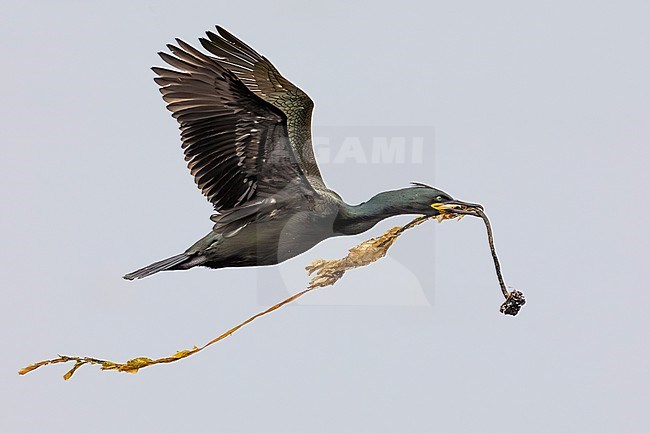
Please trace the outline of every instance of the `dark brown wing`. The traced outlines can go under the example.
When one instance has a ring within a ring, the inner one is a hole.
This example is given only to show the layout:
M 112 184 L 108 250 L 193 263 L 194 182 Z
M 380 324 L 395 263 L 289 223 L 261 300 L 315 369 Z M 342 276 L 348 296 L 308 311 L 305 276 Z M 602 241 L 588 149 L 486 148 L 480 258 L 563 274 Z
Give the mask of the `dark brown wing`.
M 268 197 L 290 184 L 307 183 L 289 143 L 286 118 L 283 112 L 255 95 L 231 72 L 225 69 L 212 58 L 203 54 L 183 41 L 177 39 L 178 46 L 167 45 L 173 55 L 161 52 L 161 58 L 177 70 L 154 67 L 153 71 L 158 75 L 155 79 L 170 111 L 179 122 L 185 158 L 198 186 L 217 211 L 238 206 L 257 197 Z
M 207 32 L 208 39 L 200 39 L 203 47 L 218 57 L 214 60 L 221 65 L 234 73 L 251 91 L 283 112 L 287 117 L 288 131 L 291 145 L 297 158 L 305 173 L 311 178 L 316 177 L 322 184 L 322 178 L 313 153 L 311 134 L 311 118 L 314 104 L 307 94 L 282 76 L 270 62 L 246 44 L 222 28 L 217 26 L 218 35 L 211 32 Z

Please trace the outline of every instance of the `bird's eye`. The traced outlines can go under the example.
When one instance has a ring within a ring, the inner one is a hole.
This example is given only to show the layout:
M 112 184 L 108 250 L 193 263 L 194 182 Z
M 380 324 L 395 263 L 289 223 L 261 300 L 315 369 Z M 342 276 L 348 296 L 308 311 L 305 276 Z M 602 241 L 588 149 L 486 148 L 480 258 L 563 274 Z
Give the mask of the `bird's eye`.
M 445 200 L 445 197 L 443 195 L 439 195 L 435 197 L 436 201 L 441 202 Z

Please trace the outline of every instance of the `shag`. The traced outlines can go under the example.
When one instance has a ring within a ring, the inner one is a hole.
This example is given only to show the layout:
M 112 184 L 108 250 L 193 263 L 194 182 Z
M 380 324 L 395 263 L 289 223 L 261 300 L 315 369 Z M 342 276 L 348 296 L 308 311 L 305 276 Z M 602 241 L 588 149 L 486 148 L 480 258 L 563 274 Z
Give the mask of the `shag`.
M 214 225 L 210 232 L 184 252 L 125 275 L 128 280 L 143 278 L 161 271 L 189 269 L 198 266 L 213 268 L 259 266 L 277 264 L 303 253 L 327 238 L 364 233 L 382 220 L 396 215 L 413 214 L 433 216 L 481 207 L 475 204 L 454 200 L 449 194 L 418 182 L 407 188 L 383 192 L 358 205 L 347 205 L 336 192 L 326 187 L 313 153 L 311 135 L 312 100 L 300 89 L 283 77 L 267 59 L 218 25 L 216 34 L 210 31 L 199 42 L 212 55 L 207 55 L 179 39 L 176 45 L 166 45 L 171 53 L 160 52 L 160 58 L 175 69 L 152 67 L 162 96 L 173 116 L 179 122 L 185 159 L 197 185 L 214 207 L 215 214 L 210 217 Z

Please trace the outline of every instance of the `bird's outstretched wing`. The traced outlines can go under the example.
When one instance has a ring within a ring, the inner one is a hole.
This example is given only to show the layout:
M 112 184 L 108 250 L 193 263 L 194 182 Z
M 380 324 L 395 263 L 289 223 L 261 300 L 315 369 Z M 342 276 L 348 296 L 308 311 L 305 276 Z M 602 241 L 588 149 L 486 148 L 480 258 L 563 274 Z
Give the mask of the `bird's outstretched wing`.
M 311 117 L 314 104 L 307 94 L 282 76 L 269 60 L 262 56 L 246 44 L 221 27 L 217 26 L 218 35 L 212 32 L 207 32 L 208 39 L 199 39 L 205 49 L 217 56 L 216 62 L 225 68 L 231 71 L 254 93 L 280 110 L 287 116 L 288 130 L 290 142 L 298 161 L 306 175 L 322 184 L 322 178 L 314 156 L 311 135 Z
M 176 39 L 178 46 L 167 45 L 173 55 L 161 52 L 159 56 L 176 70 L 155 67 L 151 69 L 159 76 L 154 79 L 158 85 L 168 108 L 179 122 L 185 158 L 198 186 L 217 211 L 233 208 L 255 199 L 268 197 L 290 185 L 303 185 L 306 189 L 310 187 L 289 143 L 286 114 L 256 95 L 237 78 L 234 73 L 225 69 L 213 58 L 202 53 L 181 40 Z

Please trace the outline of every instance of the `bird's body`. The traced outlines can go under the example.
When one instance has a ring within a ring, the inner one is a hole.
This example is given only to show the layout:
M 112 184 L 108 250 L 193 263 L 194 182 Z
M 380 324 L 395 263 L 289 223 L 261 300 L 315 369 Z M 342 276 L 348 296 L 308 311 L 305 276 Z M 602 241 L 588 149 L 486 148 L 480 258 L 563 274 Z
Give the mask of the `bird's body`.
M 184 252 L 126 275 L 126 279 L 142 278 L 160 271 L 188 269 L 197 266 L 214 268 L 259 266 L 277 264 L 304 252 L 327 238 L 364 232 L 386 217 L 404 214 L 438 215 L 446 209 L 469 204 L 456 201 L 440 190 L 419 183 L 404 189 L 379 193 L 368 201 L 356 206 L 347 205 L 337 193 L 326 187 L 314 156 L 311 141 L 311 117 L 313 103 L 305 93 L 280 75 L 270 62 L 222 28 L 217 27 L 219 35 L 208 32 L 208 39 L 201 39 L 202 45 L 216 57 L 206 55 L 178 39 L 178 46 L 167 45 L 173 55 L 160 53 L 161 58 L 176 69 L 153 68 L 168 108 L 180 124 L 185 158 L 198 186 L 217 211 L 211 218 L 215 225 L 210 232 Z
M 285 211 L 279 210 L 276 215 L 269 215 L 268 220 L 246 225 L 234 235 L 230 236 L 219 230 L 212 231 L 187 250 L 187 254 L 195 254 L 205 258 L 204 266 L 212 268 L 260 266 L 277 264 L 303 253 L 322 241 L 336 235 L 332 229 L 336 214 L 336 206 L 328 203 L 313 203 L 314 208 L 310 209 Z

